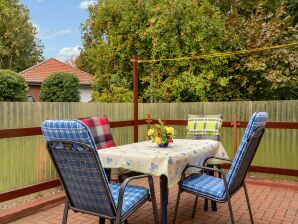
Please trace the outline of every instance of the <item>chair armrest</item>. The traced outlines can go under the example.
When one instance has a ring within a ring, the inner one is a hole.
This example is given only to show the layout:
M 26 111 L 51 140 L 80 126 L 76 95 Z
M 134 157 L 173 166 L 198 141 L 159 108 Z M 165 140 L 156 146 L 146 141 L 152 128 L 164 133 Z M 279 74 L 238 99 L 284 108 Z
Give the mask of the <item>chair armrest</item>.
M 147 177 L 151 177 L 151 175 L 147 174 L 141 174 L 143 175 L 139 175 L 126 178 L 121 185 L 121 187 L 124 186 L 125 187 L 131 180 L 145 178 Z
M 196 165 L 187 164 L 187 165 L 184 169 L 182 173 L 182 177 L 184 175 L 187 169 L 192 167 L 204 170 L 214 171 L 218 172 L 223 173 L 223 171 L 221 169 L 209 167 L 202 166 Z
M 150 190 L 153 184 L 153 179 L 151 175 L 147 174 L 142 174 L 144 175 L 140 175 L 127 178 L 124 181 L 121 185 L 119 192 L 118 201 L 117 210 L 117 214 L 121 214 L 121 213 L 123 202 L 124 195 L 125 189 L 129 182 L 132 180 L 144 178 L 148 178 L 148 180 L 150 188 Z
M 213 156 L 214 157 L 210 157 L 206 158 L 203 164 L 207 164 L 205 163 L 210 159 L 215 159 L 229 162 L 230 162 L 231 164 L 232 160 L 226 158 Z

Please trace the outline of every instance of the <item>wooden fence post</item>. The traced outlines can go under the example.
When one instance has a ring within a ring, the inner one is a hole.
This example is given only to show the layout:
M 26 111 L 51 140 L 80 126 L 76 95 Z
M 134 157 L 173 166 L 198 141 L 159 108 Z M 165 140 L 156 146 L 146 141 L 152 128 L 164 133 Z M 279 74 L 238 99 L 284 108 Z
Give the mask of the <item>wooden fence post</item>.
M 149 130 L 151 125 L 151 121 L 150 114 L 147 114 L 147 132 Z
M 134 142 L 138 142 L 138 56 L 136 55 L 134 55 L 133 62 L 134 81 Z

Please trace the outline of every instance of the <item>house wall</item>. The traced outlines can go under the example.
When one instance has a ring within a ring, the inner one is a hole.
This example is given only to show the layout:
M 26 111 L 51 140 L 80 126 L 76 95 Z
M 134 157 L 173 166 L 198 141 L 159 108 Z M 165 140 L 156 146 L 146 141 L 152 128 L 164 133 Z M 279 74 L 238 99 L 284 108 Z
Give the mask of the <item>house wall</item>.
M 80 86 L 79 88 L 80 94 L 80 102 L 90 102 L 92 98 L 91 97 L 91 87 Z M 33 85 L 29 85 L 29 90 L 28 88 L 27 95 L 33 96 L 32 97 L 34 98 L 34 102 L 40 102 L 40 86 Z
M 90 102 L 92 98 L 91 97 L 91 87 L 80 86 L 79 91 L 80 89 L 80 102 Z
M 39 102 L 40 100 L 40 86 L 33 85 L 29 85 L 29 88 L 27 92 L 27 95 L 31 95 L 34 99 L 35 102 Z

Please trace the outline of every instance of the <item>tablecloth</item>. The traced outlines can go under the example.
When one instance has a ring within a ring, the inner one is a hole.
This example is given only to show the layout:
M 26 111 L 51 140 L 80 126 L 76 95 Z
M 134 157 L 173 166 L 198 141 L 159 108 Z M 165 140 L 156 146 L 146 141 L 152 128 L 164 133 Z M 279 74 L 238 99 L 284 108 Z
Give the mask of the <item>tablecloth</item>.
M 174 139 L 174 142 L 170 144 L 167 148 L 162 148 L 150 141 L 141 142 L 103 149 L 98 151 L 101 162 L 104 168 L 122 168 L 133 171 L 150 174 L 156 176 L 166 175 L 168 178 L 168 185 L 172 186 L 180 180 L 182 172 L 187 163 L 202 165 L 206 158 L 213 156 L 228 158 L 228 157 L 224 148 L 220 142 L 212 140 L 200 140 L 178 139 Z

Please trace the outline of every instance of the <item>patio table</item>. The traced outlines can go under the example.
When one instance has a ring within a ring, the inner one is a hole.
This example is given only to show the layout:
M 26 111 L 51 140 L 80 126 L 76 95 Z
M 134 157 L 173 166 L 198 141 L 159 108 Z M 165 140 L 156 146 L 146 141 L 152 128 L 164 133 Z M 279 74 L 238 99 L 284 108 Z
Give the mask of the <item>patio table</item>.
M 161 148 L 151 141 L 147 141 L 141 142 L 103 149 L 98 151 L 102 165 L 106 168 L 122 168 L 133 171 L 149 174 L 160 177 L 160 193 L 161 215 L 161 223 L 167 223 L 167 213 L 168 191 L 168 187 L 172 187 L 179 182 L 183 170 L 188 163 L 202 165 L 206 158 L 213 156 L 218 156 L 228 158 L 228 157 L 221 143 L 213 140 L 199 140 L 179 139 L 175 139 L 173 143 L 166 148 Z

